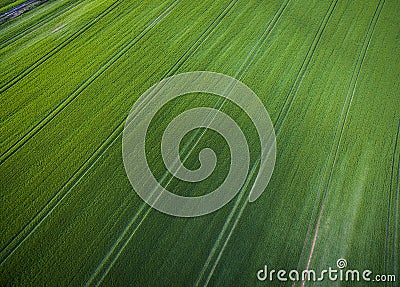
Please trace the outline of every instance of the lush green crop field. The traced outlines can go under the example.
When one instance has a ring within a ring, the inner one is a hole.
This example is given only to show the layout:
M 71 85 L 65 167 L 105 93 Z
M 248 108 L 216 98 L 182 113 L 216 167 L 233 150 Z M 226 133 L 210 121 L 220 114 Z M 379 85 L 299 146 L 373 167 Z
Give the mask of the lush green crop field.
M 1 194 L 0 217 L 0 286 L 61 286 L 65 285 L 144 286 L 398 286 L 400 278 L 399 212 L 400 159 L 400 4 L 393 0 L 360 0 L 198 1 L 57 0 L 47 2 L 23 15 L 0 25 L 0 180 Z M 257 201 L 249 203 L 247 197 L 259 169 L 260 146 L 257 132 L 251 122 L 235 104 L 210 94 L 189 94 L 168 103 L 152 121 L 146 143 L 147 159 L 155 177 L 170 190 L 185 196 L 205 194 L 222 183 L 230 167 L 229 148 L 222 136 L 211 130 L 200 128 L 188 133 L 181 143 L 180 152 L 186 168 L 199 168 L 198 154 L 205 147 L 213 148 L 218 158 L 217 166 L 210 178 L 195 184 L 178 180 L 166 171 L 160 152 L 160 144 L 163 131 L 175 116 L 190 108 L 203 106 L 218 109 L 232 117 L 243 130 L 250 148 L 250 170 L 245 185 L 234 199 L 222 208 L 210 214 L 193 218 L 174 217 L 160 212 L 146 204 L 133 190 L 125 172 L 122 156 L 122 135 L 127 114 L 143 92 L 166 77 L 189 71 L 213 71 L 231 76 L 243 82 L 256 93 L 270 114 L 277 138 L 276 165 L 269 185 Z M 330 281 L 326 279 L 321 282 L 296 281 L 258 281 L 257 272 L 267 264 L 269 269 L 301 270 L 337 268 L 339 258 L 347 259 L 347 269 L 372 270 L 374 275 L 395 274 L 397 283 Z
M 16 6 L 26 1 L 20 0 L 3 0 L 0 4 L 0 13 L 3 13 Z

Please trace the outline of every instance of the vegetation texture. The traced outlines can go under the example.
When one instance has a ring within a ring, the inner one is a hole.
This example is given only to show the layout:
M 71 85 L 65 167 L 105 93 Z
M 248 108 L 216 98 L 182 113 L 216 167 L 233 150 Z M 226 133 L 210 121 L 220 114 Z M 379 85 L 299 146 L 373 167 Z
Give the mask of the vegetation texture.
M 155 0 L 151 1 L 103 0 L 59 0 L 47 2 L 18 17 L 0 25 L 0 182 L 1 194 L 0 217 L 0 286 L 98 286 L 315 286 L 364 286 L 362 282 L 299 282 L 258 281 L 256 272 L 263 268 L 293 270 L 336 268 L 338 258 L 347 259 L 349 269 L 370 270 L 375 274 L 395 274 L 400 281 L 399 245 L 400 125 L 400 7 L 398 1 L 391 0 L 225 1 Z M 166 77 L 189 71 L 214 71 L 239 79 L 256 93 L 270 114 L 277 135 L 277 158 L 274 172 L 268 187 L 257 201 L 249 204 L 247 197 L 258 168 L 260 147 L 255 127 L 236 105 L 215 95 L 190 94 L 168 104 L 154 119 L 146 142 L 147 158 L 154 174 L 168 189 L 185 196 L 204 194 L 222 183 L 229 167 L 230 159 L 229 147 L 221 136 L 207 129 L 197 129 L 186 135 L 179 147 L 187 168 L 199 168 L 198 153 L 205 147 L 213 148 L 218 157 L 218 164 L 211 177 L 197 184 L 180 181 L 167 172 L 160 155 L 160 142 L 163 131 L 174 116 L 190 108 L 204 106 L 217 108 L 231 116 L 243 129 L 250 147 L 251 167 L 245 186 L 231 202 L 216 212 L 196 218 L 179 218 L 160 213 L 143 202 L 132 189 L 125 172 L 122 157 L 122 134 L 126 117 L 140 95 L 153 85 Z M 0 8 L 13 2 L 5 1 Z M 397 286 L 395 282 L 382 286 Z

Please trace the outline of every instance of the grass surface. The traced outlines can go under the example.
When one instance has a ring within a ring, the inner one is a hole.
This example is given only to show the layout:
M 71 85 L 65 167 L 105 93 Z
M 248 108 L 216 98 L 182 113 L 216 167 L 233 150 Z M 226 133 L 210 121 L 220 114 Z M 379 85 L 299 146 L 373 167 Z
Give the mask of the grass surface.
M 400 94 L 400 70 L 399 5 L 394 1 L 208 1 L 197 3 L 182 0 L 131 2 L 123 0 L 62 0 L 49 2 L 0 26 L 0 168 L 1 172 L 0 243 L 0 284 L 28 286 L 49 285 L 186 286 L 190 285 L 231 286 L 292 286 L 292 282 L 258 282 L 256 274 L 265 265 L 272 269 L 300 270 L 336 268 L 336 259 L 346 258 L 350 269 L 371 270 L 376 274 L 395 274 L 400 280 L 399 248 Z M 125 119 L 138 97 L 151 86 L 165 77 L 184 72 L 200 70 L 215 71 L 238 78 L 257 94 L 269 112 L 277 135 L 277 161 L 272 179 L 263 195 L 254 203 L 248 203 L 247 196 L 258 170 L 258 156 L 260 148 L 254 127 L 238 107 L 215 96 L 192 93 L 165 107 L 154 120 L 146 143 L 148 161 L 156 177 L 164 179 L 162 184 L 182 195 L 203 194 L 223 182 L 230 164 L 229 149 L 222 137 L 209 130 L 199 129 L 188 134 L 179 148 L 188 168 L 199 167 L 197 156 L 202 147 L 211 147 L 218 154 L 218 166 L 210 178 L 198 184 L 188 183 L 172 178 L 160 161 L 160 140 L 164 129 L 174 116 L 189 108 L 203 106 L 218 108 L 232 117 L 244 130 L 250 147 L 251 167 L 245 187 L 230 203 L 214 213 L 197 218 L 177 218 L 160 213 L 144 203 L 132 189 L 123 167 L 121 145 Z M 319 283 L 305 282 L 306 286 L 363 286 L 361 282 L 325 282 Z
M 0 13 L 2 13 L 6 12 L 12 8 L 16 6 L 25 2 L 24 0 L 3 0 L 0 4 Z

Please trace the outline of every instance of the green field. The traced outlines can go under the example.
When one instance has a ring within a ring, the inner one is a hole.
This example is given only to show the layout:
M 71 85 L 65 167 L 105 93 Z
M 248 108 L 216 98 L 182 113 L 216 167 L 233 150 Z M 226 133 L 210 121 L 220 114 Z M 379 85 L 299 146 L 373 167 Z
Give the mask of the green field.
M 20 0 L 3 0 L 0 4 L 0 13 L 3 13 L 16 6 L 25 2 L 26 1 Z
M 400 161 L 400 3 L 394 0 L 356 0 L 198 1 L 57 0 L 47 2 L 18 17 L 0 25 L 0 186 L 1 190 L 0 221 L 0 286 L 7 286 L 303 286 L 398 286 L 400 279 L 399 210 Z M 250 170 L 245 186 L 233 200 L 217 211 L 200 217 L 184 218 L 166 215 L 147 205 L 133 190 L 125 171 L 122 156 L 122 135 L 126 117 L 138 98 L 150 87 L 166 77 L 190 71 L 213 71 L 231 76 L 243 82 L 255 92 L 268 111 L 275 128 L 277 147 L 275 168 L 269 185 L 257 201 L 249 203 L 247 197 L 259 168 L 260 145 L 256 130 L 250 121 L 236 105 L 211 94 L 190 94 L 167 104 L 153 120 L 146 143 L 147 159 L 155 177 L 170 190 L 185 196 L 205 194 L 223 182 L 230 164 L 229 148 L 223 138 L 214 131 L 199 128 L 186 135 L 180 146 L 180 153 L 186 167 L 193 170 L 199 167 L 198 153 L 205 147 L 213 148 L 218 157 L 217 167 L 209 178 L 196 184 L 178 180 L 166 171 L 160 152 L 161 137 L 170 120 L 185 110 L 200 106 L 213 107 L 231 116 L 243 129 L 250 148 Z M 259 281 L 256 273 L 266 265 L 271 269 L 300 270 L 337 268 L 336 263 L 339 258 L 347 259 L 347 269 L 372 270 L 374 275 L 396 275 L 396 282 L 347 282 L 343 281 L 301 282 Z

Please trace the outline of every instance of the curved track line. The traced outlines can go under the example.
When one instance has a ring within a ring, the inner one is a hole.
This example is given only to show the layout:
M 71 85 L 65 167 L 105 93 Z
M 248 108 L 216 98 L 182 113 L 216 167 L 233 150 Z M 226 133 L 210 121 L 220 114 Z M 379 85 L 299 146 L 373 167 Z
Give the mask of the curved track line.
M 37 228 L 41 221 L 47 217 L 61 201 L 67 193 L 62 192 L 65 187 L 69 184 L 71 184 L 71 189 L 75 184 L 74 176 L 77 174 L 75 173 L 67 182 L 54 196 L 45 206 L 45 207 L 38 212 L 28 224 L 23 227 L 21 231 L 12 238 L 0 252 L 0 265 L 2 265 L 7 258 L 17 249 L 11 246 L 17 247 L 30 235 L 30 231 L 26 236 L 22 235 L 29 230 L 33 230 Z M 89 79 L 93 78 L 92 80 L 96 78 L 123 55 L 127 51 L 143 36 L 163 19 L 168 15 L 180 0 L 175 0 L 171 5 L 156 18 L 137 36 L 133 39 L 112 57 L 113 62 L 106 62 L 110 63 L 107 67 L 103 66 L 100 70 L 90 77 Z M 86 167 L 88 161 L 93 161 L 93 165 L 98 159 L 118 137 L 121 132 L 119 127 L 123 126 L 123 121 L 122 124 L 118 125 L 113 131 L 94 153 L 90 156 L 89 160 L 82 164 L 78 169 L 83 175 L 87 173 L 87 171 L 90 167 Z M 56 116 L 68 103 L 58 110 L 56 114 L 49 117 L 49 121 Z M 37 133 L 45 125 L 43 125 L 36 130 Z M 70 101 L 77 97 L 77 93 Z M 76 90 L 80 92 L 85 88 Z M 32 134 L 28 139 L 33 136 Z
M 58 45 L 52 49 L 38 60 L 36 61 L 29 67 L 20 73 L 11 80 L 5 84 L 0 88 L 0 94 L 7 90 L 23 78 L 29 74 L 55 54 L 86 31 L 118 6 L 122 0 L 117 0 L 104 10 L 98 15 L 63 41 Z

